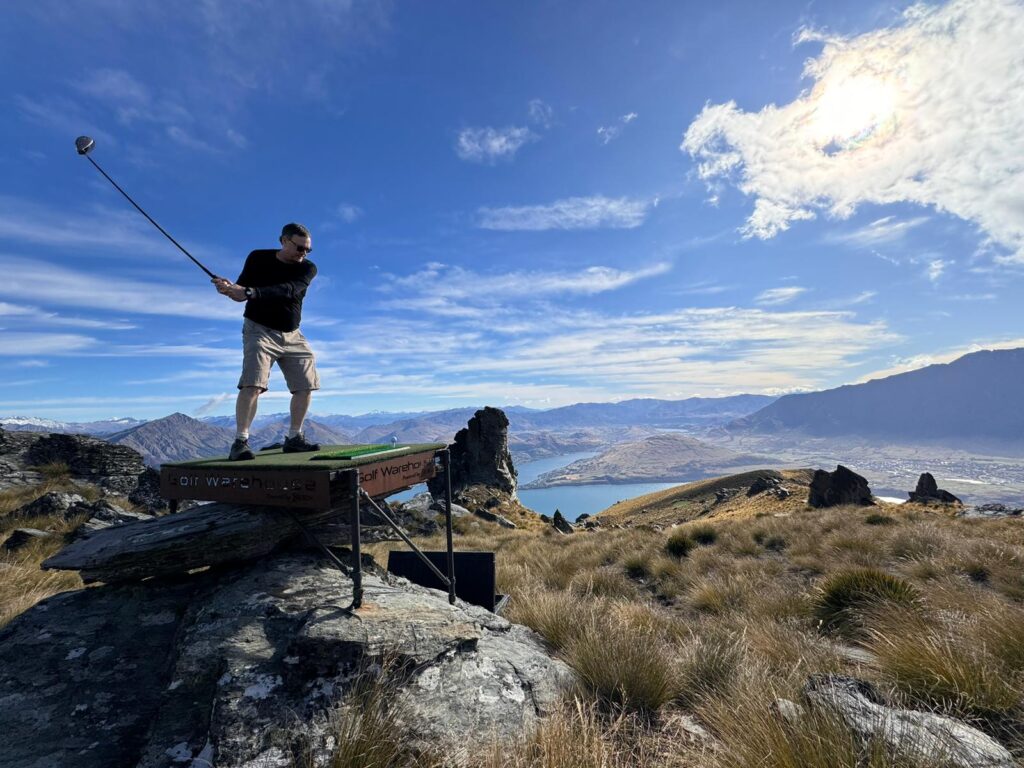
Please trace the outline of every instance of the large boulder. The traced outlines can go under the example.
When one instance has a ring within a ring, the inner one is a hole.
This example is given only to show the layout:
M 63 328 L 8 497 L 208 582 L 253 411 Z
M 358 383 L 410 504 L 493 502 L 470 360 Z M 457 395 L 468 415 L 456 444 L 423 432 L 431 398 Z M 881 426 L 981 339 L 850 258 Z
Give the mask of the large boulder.
M 954 504 L 958 505 L 962 504 L 961 500 L 951 493 L 943 489 L 939 489 L 932 474 L 925 472 L 920 475 L 915 491 L 909 492 L 909 501 L 927 504 L 931 503 Z
M 811 481 L 807 503 L 812 507 L 821 508 L 845 505 L 870 505 L 874 503 L 867 479 L 838 464 L 834 472 L 816 470 Z
M 501 409 L 486 407 L 475 413 L 465 428 L 459 431 L 450 447 L 450 458 L 452 491 L 456 493 L 471 486 L 486 486 L 514 499 L 516 494 L 517 476 L 508 446 L 508 419 Z M 439 475 L 427 484 L 431 493 L 437 499 L 444 494 L 444 478 Z
M 451 751 L 455 759 L 486 750 L 492 738 L 513 738 L 533 729 L 572 682 L 567 666 L 548 657 L 538 636 L 487 611 L 461 602 L 449 606 L 445 595 L 385 574 L 364 574 L 363 607 L 351 613 L 351 580 L 308 553 L 283 553 L 234 572 L 209 571 L 178 578 L 68 592 L 41 602 L 0 631 L 0 764 L 8 768 L 137 766 L 143 768 L 214 764 L 220 768 L 291 766 L 294 747 L 323 755 L 337 736 L 330 717 L 353 686 L 354 673 L 390 658 L 399 670 L 391 700 L 405 744 Z

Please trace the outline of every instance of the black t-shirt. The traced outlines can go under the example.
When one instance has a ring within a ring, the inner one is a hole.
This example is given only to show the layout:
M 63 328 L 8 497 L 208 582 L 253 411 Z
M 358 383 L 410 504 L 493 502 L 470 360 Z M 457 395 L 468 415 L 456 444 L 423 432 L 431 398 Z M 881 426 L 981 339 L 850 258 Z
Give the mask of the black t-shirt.
M 236 282 L 240 286 L 254 288 L 254 296 L 246 302 L 244 316 L 260 324 L 278 331 L 293 331 L 298 328 L 301 320 L 302 301 L 309 285 L 318 272 L 315 264 L 307 259 L 297 263 L 284 262 L 276 258 L 276 250 L 253 250 L 247 258 L 242 271 Z

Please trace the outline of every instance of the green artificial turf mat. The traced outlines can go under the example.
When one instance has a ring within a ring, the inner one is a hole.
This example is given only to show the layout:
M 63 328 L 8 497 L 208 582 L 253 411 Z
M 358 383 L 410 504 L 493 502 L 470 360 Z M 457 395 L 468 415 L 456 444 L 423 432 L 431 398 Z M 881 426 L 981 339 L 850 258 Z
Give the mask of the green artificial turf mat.
M 367 445 L 353 448 L 334 451 L 318 453 L 312 457 L 315 460 L 342 459 L 350 459 L 359 456 L 381 452 L 382 451 L 403 448 L 406 446 L 393 446 L 380 444 L 382 445 Z

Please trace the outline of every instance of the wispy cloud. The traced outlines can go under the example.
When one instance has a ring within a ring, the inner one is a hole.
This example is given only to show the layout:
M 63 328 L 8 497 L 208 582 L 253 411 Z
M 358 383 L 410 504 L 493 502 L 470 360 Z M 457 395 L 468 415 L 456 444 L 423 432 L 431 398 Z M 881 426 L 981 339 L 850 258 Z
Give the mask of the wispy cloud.
M 90 337 L 78 334 L 39 333 L 25 332 L 12 332 L 5 330 L 0 336 L 0 356 L 17 356 L 56 355 L 83 351 L 95 346 L 98 342 Z
M 938 281 L 945 271 L 946 267 L 952 262 L 946 261 L 942 259 L 934 259 L 928 262 L 925 272 L 925 274 L 930 281 L 934 283 Z
M 554 118 L 554 111 L 552 107 L 539 98 L 535 98 L 530 101 L 528 105 L 528 115 L 530 122 L 544 129 L 548 129 L 552 126 Z
M 50 263 L 0 254 L 0 271 L 7 276 L 0 283 L 0 297 L 54 306 L 87 308 L 109 311 L 122 318 L 125 314 L 164 315 L 214 319 L 238 319 L 238 306 L 216 293 L 212 286 L 204 290 L 119 277 L 109 273 L 95 273 L 76 270 Z
M 510 127 L 501 128 L 485 127 L 464 128 L 458 135 L 455 146 L 456 153 L 461 159 L 473 162 L 494 163 L 500 160 L 511 160 L 522 146 L 538 137 L 527 127 Z
M 848 313 L 830 311 L 786 312 L 730 307 L 682 310 L 668 313 L 604 313 L 550 309 L 544 316 L 528 310 L 518 314 L 514 306 L 494 317 L 493 323 L 515 328 L 516 333 L 496 334 L 490 327 L 483 333 L 479 320 L 422 316 L 415 337 L 400 333 L 407 319 L 382 317 L 350 329 L 349 339 L 323 343 L 326 372 L 343 363 L 343 371 L 385 369 L 391 374 L 409 377 L 410 392 L 425 386 L 443 393 L 453 389 L 452 374 L 456 374 L 458 392 L 512 391 L 562 399 L 556 404 L 578 401 L 583 396 L 611 399 L 625 395 L 665 397 L 811 388 L 833 381 L 837 373 L 857 363 L 861 355 L 893 343 L 899 339 L 881 323 L 859 323 Z M 402 338 L 402 343 L 381 349 L 377 338 Z M 806 355 L 811 348 L 822 351 L 820 356 Z
M 908 232 L 930 221 L 930 217 L 924 216 L 915 217 L 908 219 L 899 219 L 894 216 L 885 216 L 851 232 L 834 232 L 826 236 L 825 241 L 835 243 L 846 243 L 866 247 L 872 247 L 897 242 L 903 239 Z
M 526 297 L 544 297 L 556 295 L 577 295 L 588 296 L 615 290 L 639 281 L 664 274 L 671 270 L 671 263 L 659 262 L 637 270 L 624 270 L 600 266 L 594 266 L 573 272 L 536 271 L 524 271 L 489 274 L 474 272 L 463 268 L 435 263 L 416 273 L 401 277 L 389 276 L 390 280 L 380 286 L 381 290 L 390 293 L 401 292 L 405 297 L 395 300 L 400 303 L 414 298 L 428 298 L 444 302 L 441 306 L 446 308 L 450 302 L 481 304 L 501 303 Z M 420 296 L 409 298 L 408 293 L 413 291 Z M 429 309 L 421 303 L 417 309 Z
M 630 112 L 620 117 L 617 122 L 611 125 L 598 127 L 596 132 L 601 143 L 606 145 L 620 136 L 624 128 L 636 119 L 639 115 L 635 112 Z
M 769 289 L 761 292 L 755 299 L 756 303 L 763 306 L 778 306 L 792 301 L 808 290 L 804 287 L 792 286 Z
M 59 210 L 10 196 L 0 195 L 0 237 L 10 241 L 94 252 L 106 255 L 155 255 L 176 259 L 177 250 L 165 240 L 140 216 L 125 203 L 124 209 L 98 205 L 84 211 Z M 199 244 L 198 253 L 209 253 L 209 245 Z M 186 238 L 177 238 L 189 248 L 196 247 Z
M 1024 262 L 1024 223 L 1018 203 L 1024 176 L 1024 49 L 1024 5 L 1002 0 L 953 0 L 943 5 L 915 4 L 905 12 L 902 24 L 853 37 L 828 36 L 804 29 L 797 42 L 824 43 L 821 54 L 807 63 L 805 73 L 813 85 L 792 103 L 744 113 L 734 102 L 707 105 L 687 130 L 681 148 L 698 160 L 700 176 L 714 189 L 727 182 L 754 199 L 754 208 L 743 229 L 745 236 L 768 238 L 822 212 L 837 218 L 848 218 L 861 204 L 908 202 L 944 211 L 976 224 L 986 235 Z
M 363 216 L 364 212 L 362 208 L 350 203 L 340 203 L 337 208 L 337 215 L 346 223 L 351 224 Z
M 860 377 L 855 383 L 861 383 L 903 373 L 932 365 L 949 363 L 967 354 L 984 350 L 1016 349 L 1024 346 L 1024 337 L 1018 337 L 1007 339 L 995 339 L 987 341 L 980 341 L 969 344 L 909 357 L 894 357 L 890 366 L 872 372 Z
M 528 230 L 537 231 L 557 229 L 637 228 L 642 224 L 655 202 L 625 198 L 611 198 L 600 196 L 567 198 L 547 205 L 484 207 L 478 209 L 478 223 L 481 228 L 495 230 Z

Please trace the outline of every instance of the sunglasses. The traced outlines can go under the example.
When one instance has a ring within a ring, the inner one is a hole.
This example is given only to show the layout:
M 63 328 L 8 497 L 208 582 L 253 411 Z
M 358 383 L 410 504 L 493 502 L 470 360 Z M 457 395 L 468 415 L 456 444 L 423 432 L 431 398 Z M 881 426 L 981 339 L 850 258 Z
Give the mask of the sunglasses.
M 312 253 L 313 250 L 312 247 L 308 247 L 296 243 L 293 240 L 289 239 L 289 241 L 299 252 L 303 254 L 307 254 Z

